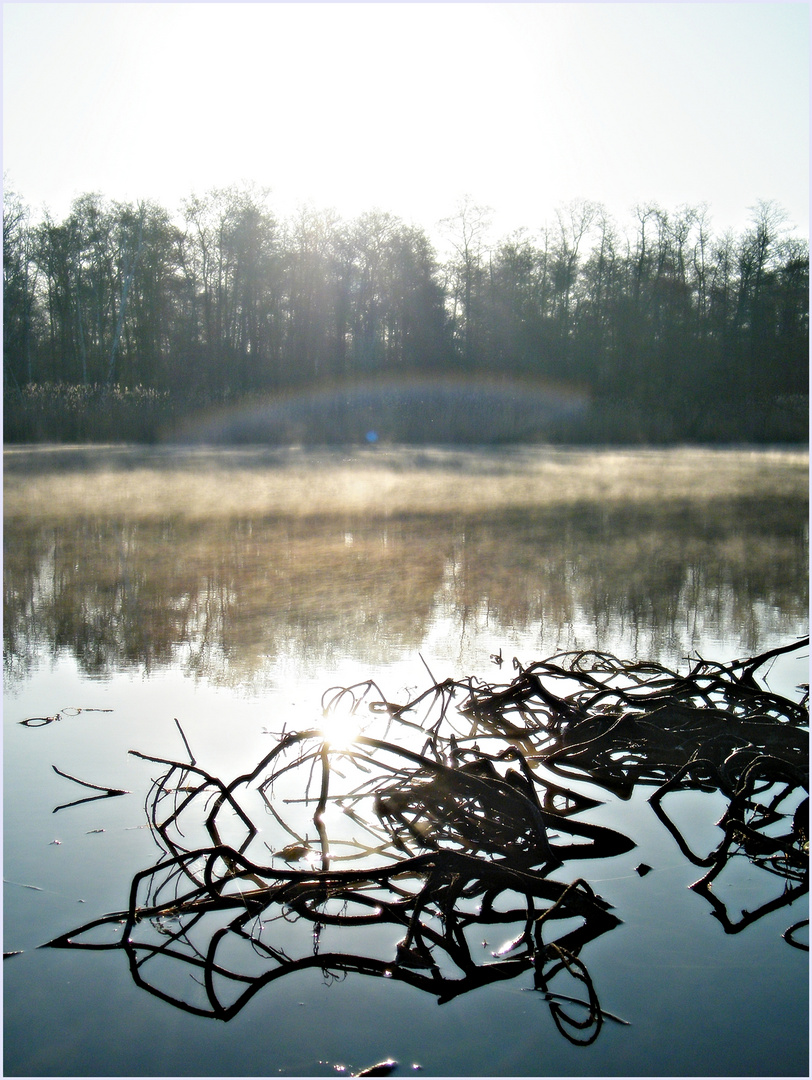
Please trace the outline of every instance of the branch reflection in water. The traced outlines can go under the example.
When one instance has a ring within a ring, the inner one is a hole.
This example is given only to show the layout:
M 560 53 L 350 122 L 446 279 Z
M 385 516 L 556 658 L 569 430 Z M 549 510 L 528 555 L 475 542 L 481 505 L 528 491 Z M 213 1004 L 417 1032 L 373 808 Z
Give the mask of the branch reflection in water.
M 809 639 L 726 665 L 699 659 L 685 675 L 655 663 L 625 662 L 603 652 L 568 653 L 524 667 L 515 659 L 513 681 L 495 686 L 472 678 L 439 682 L 405 704 L 392 703 L 373 681 L 329 690 L 323 700 L 326 721 L 342 713 L 358 720 L 358 734 L 333 746 L 321 728 L 276 733 L 274 747 L 251 769 L 227 783 L 197 764 L 185 738 L 189 761 L 134 754 L 165 767 L 146 799 L 147 818 L 163 856 L 133 878 L 128 907 L 51 940 L 50 948 L 124 949 L 136 984 L 188 1012 L 229 1021 L 265 985 L 304 968 L 319 969 L 328 980 L 356 973 L 400 981 L 446 1002 L 483 985 L 528 973 L 562 1035 L 575 1044 L 594 1043 L 605 1021 L 628 1022 L 603 1009 L 581 953 L 621 922 L 583 877 L 566 874 L 571 860 L 608 859 L 635 847 L 625 834 L 583 819 L 596 806 L 601 787 L 627 799 L 639 784 L 655 788 L 649 801 L 687 859 L 708 870 L 691 888 L 708 899 L 725 930 L 732 934 L 808 892 L 808 687 L 799 702 L 769 692 L 755 674 L 778 655 L 807 648 Z M 720 822 L 723 839 L 709 855 L 695 855 L 663 808 L 664 799 L 685 791 L 720 792 L 729 804 Z M 709 886 L 734 859 L 744 860 L 750 876 L 776 880 L 773 898 L 735 923 Z M 789 944 L 802 949 L 797 923 L 784 934 Z M 371 717 L 381 725 L 380 737 L 364 734 Z M 496 935 L 507 942 L 493 950 L 487 941 Z

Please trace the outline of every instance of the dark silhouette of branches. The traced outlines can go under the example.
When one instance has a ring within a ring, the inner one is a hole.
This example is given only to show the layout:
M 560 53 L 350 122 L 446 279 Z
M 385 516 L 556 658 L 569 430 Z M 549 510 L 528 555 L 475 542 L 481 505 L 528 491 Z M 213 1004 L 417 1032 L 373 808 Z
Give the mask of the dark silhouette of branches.
M 632 839 L 583 819 L 598 802 L 555 781 L 555 776 L 628 796 L 638 784 L 655 786 L 650 804 L 687 859 L 707 871 L 691 888 L 706 899 L 727 933 L 739 933 L 767 913 L 790 904 L 808 890 L 808 766 L 806 705 L 769 692 L 755 676 L 778 655 L 808 646 L 808 640 L 725 665 L 698 658 L 686 674 L 597 652 L 567 653 L 525 667 L 516 659 L 510 684 L 445 679 L 403 704 L 391 703 L 373 680 L 324 693 L 324 726 L 279 733 L 267 755 L 227 783 L 195 762 L 180 725 L 188 762 L 130 752 L 165 768 L 146 798 L 146 816 L 162 854 L 155 864 L 134 874 L 126 907 L 49 941 L 49 947 L 124 950 L 134 982 L 154 995 L 196 1015 L 229 1020 L 262 988 L 291 973 L 315 968 L 328 980 L 358 974 L 407 983 L 446 1002 L 483 985 L 529 973 L 558 1030 L 574 1044 L 593 1043 L 606 1020 L 626 1023 L 603 1008 L 582 953 L 620 921 L 582 876 L 567 881 L 568 861 L 614 857 L 633 848 Z M 694 853 L 662 807 L 665 795 L 685 790 L 720 791 L 728 801 L 718 846 L 707 855 Z M 772 898 L 734 919 L 711 886 L 734 858 L 779 887 Z M 346 729 L 348 723 L 384 725 L 386 739 Z M 784 935 L 799 948 L 797 922 Z M 494 934 L 507 939 L 483 957 Z

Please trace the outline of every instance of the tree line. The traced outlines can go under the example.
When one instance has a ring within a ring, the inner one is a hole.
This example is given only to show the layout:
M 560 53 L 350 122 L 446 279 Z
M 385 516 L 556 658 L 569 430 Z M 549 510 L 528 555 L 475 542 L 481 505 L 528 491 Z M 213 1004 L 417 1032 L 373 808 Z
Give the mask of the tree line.
M 245 184 L 188 197 L 175 217 L 156 202 L 115 202 L 93 192 L 77 198 L 63 221 L 46 214 L 37 222 L 19 192 L 4 192 L 4 396 L 7 433 L 15 404 L 43 387 L 122 389 L 171 398 L 177 413 L 250 395 L 403 375 L 515 378 L 575 385 L 603 405 L 670 412 L 690 436 L 691 419 L 711 407 L 759 411 L 768 402 L 797 401 L 808 392 L 808 241 L 793 234 L 775 203 L 758 202 L 742 234 L 714 234 L 707 206 L 668 210 L 653 203 L 637 205 L 630 223 L 621 228 L 601 204 L 580 200 L 558 209 L 552 220 L 534 234 L 524 229 L 494 243 L 487 210 L 467 197 L 441 225 L 446 250 L 441 258 L 425 230 L 377 209 L 347 221 L 330 211 L 304 207 L 285 219 L 274 212 L 267 192 Z

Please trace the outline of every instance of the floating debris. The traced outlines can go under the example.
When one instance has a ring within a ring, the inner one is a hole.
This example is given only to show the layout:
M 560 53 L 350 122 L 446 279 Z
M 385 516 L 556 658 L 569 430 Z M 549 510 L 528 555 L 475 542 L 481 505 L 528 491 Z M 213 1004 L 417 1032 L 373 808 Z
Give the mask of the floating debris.
M 12 881 L 8 879 L 3 879 L 4 884 L 9 884 L 14 885 L 18 887 L 25 888 L 34 891 L 45 891 L 43 888 L 35 885 L 20 883 Z
M 110 713 L 114 709 L 66 707 L 53 715 L 44 717 L 32 717 L 18 722 L 22 725 L 30 727 L 42 727 L 61 720 L 63 716 L 74 716 L 84 712 L 91 712 Z

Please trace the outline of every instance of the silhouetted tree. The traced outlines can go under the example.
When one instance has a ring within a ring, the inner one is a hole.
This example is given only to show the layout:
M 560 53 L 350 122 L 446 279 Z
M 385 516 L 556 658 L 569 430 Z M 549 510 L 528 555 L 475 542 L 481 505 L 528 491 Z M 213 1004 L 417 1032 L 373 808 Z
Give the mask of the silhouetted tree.
M 454 253 L 447 267 L 447 283 L 453 335 L 458 344 L 462 361 L 466 370 L 484 362 L 483 338 L 484 308 L 483 297 L 486 277 L 485 260 L 491 209 L 475 203 L 468 194 L 460 202 L 455 213 L 441 223 Z
M 77 197 L 63 222 L 47 214 L 35 225 L 22 198 L 7 184 L 4 199 L 4 387 L 22 399 L 26 386 L 49 382 L 93 393 L 95 387 L 171 392 L 179 412 L 253 393 L 398 374 L 468 372 L 576 382 L 611 416 L 633 409 L 649 433 L 712 437 L 714 411 L 761 418 L 808 393 L 808 242 L 788 232 L 784 213 L 774 203 L 759 202 L 743 235 L 713 235 L 708 207 L 638 205 L 629 233 L 620 229 L 603 206 L 580 199 L 564 206 L 534 235 L 522 229 L 494 245 L 488 240 L 489 211 L 467 196 L 442 224 L 450 252 L 441 264 L 425 231 L 379 209 L 345 222 L 335 213 L 303 207 L 287 220 L 278 221 L 266 192 L 244 184 L 185 199 L 179 221 L 156 203 L 111 203 L 95 192 Z M 768 437 L 770 425 L 756 421 L 724 429 Z
M 8 385 L 18 388 L 39 376 L 37 358 L 39 313 L 36 301 L 37 267 L 34 258 L 34 235 L 30 221 L 30 212 L 20 195 L 11 188 L 6 177 L 3 204 L 3 324 L 4 388 Z

